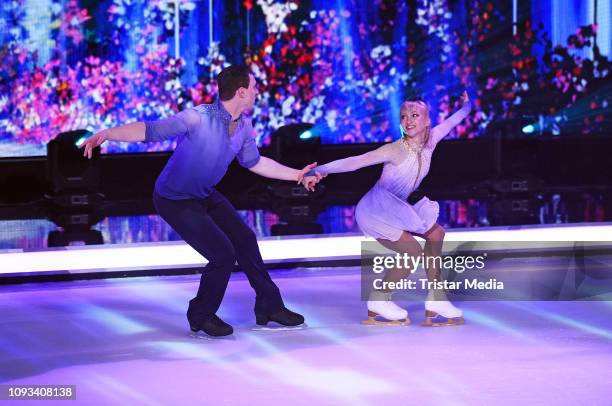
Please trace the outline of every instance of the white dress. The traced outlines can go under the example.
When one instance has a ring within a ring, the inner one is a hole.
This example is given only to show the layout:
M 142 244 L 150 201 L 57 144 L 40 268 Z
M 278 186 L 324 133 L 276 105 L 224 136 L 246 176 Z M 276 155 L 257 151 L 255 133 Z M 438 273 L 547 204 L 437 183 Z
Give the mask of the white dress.
M 424 234 L 436 223 L 439 213 L 439 204 L 424 197 L 412 206 L 405 200 L 419 185 L 429 170 L 433 147 L 424 147 L 420 154 L 415 151 L 407 151 L 408 155 L 402 162 L 396 165 L 390 162 L 385 163 L 381 177 L 373 187 L 362 198 L 359 202 L 356 209 L 356 219 L 359 226 L 365 234 L 374 238 L 395 241 L 399 240 L 403 231 L 408 231 L 413 233 Z
M 312 172 L 318 172 L 325 175 L 330 173 L 349 172 L 367 166 L 385 162 L 383 172 L 376 184 L 361 198 L 356 209 L 356 219 L 359 226 L 365 234 L 374 238 L 398 241 L 405 230 L 412 233 L 424 234 L 436 223 L 439 213 L 439 204 L 424 197 L 413 205 L 407 203 L 407 198 L 420 184 L 429 171 L 432 154 L 438 142 L 442 139 L 461 121 L 469 114 L 471 107 L 468 102 L 458 111 L 443 122 L 431 130 L 429 141 L 419 150 L 409 149 L 401 139 L 383 146 L 374 151 L 361 155 L 338 160 L 315 168 Z

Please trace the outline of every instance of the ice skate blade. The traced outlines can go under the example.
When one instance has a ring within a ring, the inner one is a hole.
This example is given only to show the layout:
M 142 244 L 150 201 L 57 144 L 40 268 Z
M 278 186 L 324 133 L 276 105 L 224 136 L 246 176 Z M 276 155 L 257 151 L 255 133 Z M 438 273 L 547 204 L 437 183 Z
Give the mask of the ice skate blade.
M 465 322 L 463 317 L 447 318 L 434 312 L 428 311 L 426 313 L 425 321 L 420 324 L 423 326 L 430 327 L 453 326 L 461 325 Z
M 215 339 L 215 338 L 212 337 L 201 331 L 195 332 L 191 332 L 191 331 L 188 333 L 190 338 L 200 340 L 211 341 Z
M 191 339 L 198 340 L 207 341 L 230 340 L 235 340 L 235 337 L 233 335 L 219 336 L 211 336 L 200 330 L 201 331 L 195 332 L 191 331 L 187 334 Z
M 281 325 L 277 327 L 271 326 L 272 327 L 264 326 L 256 326 L 251 329 L 253 331 L 288 331 L 303 330 L 307 328 L 307 324 L 300 324 L 302 325 L 294 326 L 283 326 Z
M 382 320 L 376 319 L 379 315 L 373 312 L 368 311 L 368 318 L 362 321 L 362 324 L 367 325 L 374 325 L 397 326 L 406 326 L 410 324 L 411 320 L 407 318 L 399 320 L 388 320 L 384 319 Z

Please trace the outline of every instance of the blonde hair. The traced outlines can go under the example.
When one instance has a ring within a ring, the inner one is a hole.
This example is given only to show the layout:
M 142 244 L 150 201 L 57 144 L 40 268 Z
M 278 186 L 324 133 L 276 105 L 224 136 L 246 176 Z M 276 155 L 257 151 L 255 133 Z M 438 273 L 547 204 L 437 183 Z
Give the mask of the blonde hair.
M 428 125 L 426 126 L 424 139 L 423 141 L 423 145 L 427 145 L 429 143 L 430 139 L 431 120 L 429 116 L 430 111 L 428 105 L 424 101 L 420 100 L 407 100 L 402 103 L 400 107 L 400 111 L 405 108 L 409 109 L 413 108 L 422 112 L 426 117 Z

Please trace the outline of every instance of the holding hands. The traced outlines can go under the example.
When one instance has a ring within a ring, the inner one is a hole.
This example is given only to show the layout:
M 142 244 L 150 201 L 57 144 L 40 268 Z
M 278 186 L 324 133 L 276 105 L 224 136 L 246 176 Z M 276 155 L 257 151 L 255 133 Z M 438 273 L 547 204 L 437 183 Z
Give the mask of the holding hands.
M 310 164 L 303 168 L 300 172 L 297 179 L 297 183 L 303 185 L 305 189 L 311 192 L 315 191 L 315 185 L 324 177 L 319 173 L 312 170 L 317 166 L 317 162 Z

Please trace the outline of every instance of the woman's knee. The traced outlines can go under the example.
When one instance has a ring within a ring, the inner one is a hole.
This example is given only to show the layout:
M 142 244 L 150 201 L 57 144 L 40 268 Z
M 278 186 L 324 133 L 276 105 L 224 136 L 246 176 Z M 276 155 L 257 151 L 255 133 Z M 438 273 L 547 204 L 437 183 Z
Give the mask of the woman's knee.
M 411 255 L 415 256 L 419 256 L 423 251 L 421 245 L 414 237 L 410 232 L 404 231 L 401 236 L 399 240 L 391 242 L 392 241 L 387 241 L 387 245 L 383 244 L 385 246 L 393 250 L 398 253 Z

